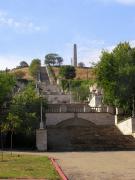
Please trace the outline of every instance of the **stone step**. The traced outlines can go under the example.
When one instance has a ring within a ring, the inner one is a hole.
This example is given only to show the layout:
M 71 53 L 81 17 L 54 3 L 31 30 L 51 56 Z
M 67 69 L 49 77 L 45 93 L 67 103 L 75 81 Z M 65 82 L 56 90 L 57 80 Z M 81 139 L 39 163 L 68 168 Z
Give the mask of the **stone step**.
M 92 125 L 89 127 L 77 127 L 71 126 L 64 128 L 56 128 L 48 130 L 48 138 L 49 148 L 52 150 L 79 150 L 83 151 L 88 150 L 135 150 L 135 139 L 130 135 L 124 135 L 114 126 L 97 126 Z

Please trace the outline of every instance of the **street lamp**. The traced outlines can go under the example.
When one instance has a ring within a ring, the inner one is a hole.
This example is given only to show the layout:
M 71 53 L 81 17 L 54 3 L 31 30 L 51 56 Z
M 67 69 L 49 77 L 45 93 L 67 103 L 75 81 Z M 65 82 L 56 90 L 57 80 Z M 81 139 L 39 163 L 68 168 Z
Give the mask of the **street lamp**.
M 3 162 L 3 139 L 2 126 L 2 120 L 0 120 L 0 135 L 1 147 L 1 159 Z
M 42 96 L 40 96 L 40 101 L 41 99 L 40 104 L 40 129 L 44 129 L 43 118 L 43 109 Z
M 69 79 L 69 86 L 70 98 L 70 103 L 71 105 L 72 98 L 71 85 L 71 81 Z
M 132 107 L 133 105 L 132 109 L 133 107 L 132 112 L 132 117 L 135 117 L 135 107 L 134 102 L 135 104 L 134 96 L 133 94 L 133 102 Z

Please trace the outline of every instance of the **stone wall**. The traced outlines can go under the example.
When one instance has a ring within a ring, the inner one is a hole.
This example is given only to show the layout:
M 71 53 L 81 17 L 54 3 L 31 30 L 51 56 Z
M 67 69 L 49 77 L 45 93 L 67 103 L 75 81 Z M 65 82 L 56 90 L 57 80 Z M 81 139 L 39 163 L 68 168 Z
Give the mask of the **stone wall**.
M 38 151 L 47 151 L 47 129 L 40 129 L 36 130 L 36 146 Z
M 131 117 L 118 123 L 117 118 L 117 116 L 115 116 L 115 124 L 122 133 L 122 134 L 127 135 L 132 135 L 135 131 L 135 118 L 131 118 Z
M 70 103 L 70 98 L 71 100 L 70 95 L 66 95 L 60 94 L 61 95 L 55 94 L 57 95 L 53 94 L 55 95 L 50 94 L 52 95 L 46 95 L 46 97 L 48 101 L 48 103 L 56 104 L 63 103 Z
M 46 125 L 48 126 L 52 125 L 56 125 L 61 122 L 69 119 L 79 118 L 82 119 L 89 121 L 97 125 L 114 125 L 115 123 L 115 119 L 114 115 L 107 113 L 46 113 Z

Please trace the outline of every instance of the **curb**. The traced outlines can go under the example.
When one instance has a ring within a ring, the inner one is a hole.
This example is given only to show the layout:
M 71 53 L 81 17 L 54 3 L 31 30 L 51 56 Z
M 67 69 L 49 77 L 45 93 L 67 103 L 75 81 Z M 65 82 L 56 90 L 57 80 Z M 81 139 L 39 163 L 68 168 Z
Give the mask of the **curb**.
M 65 175 L 61 168 L 58 164 L 54 158 L 49 158 L 51 161 L 56 170 L 60 176 L 62 180 L 68 180 L 68 179 Z

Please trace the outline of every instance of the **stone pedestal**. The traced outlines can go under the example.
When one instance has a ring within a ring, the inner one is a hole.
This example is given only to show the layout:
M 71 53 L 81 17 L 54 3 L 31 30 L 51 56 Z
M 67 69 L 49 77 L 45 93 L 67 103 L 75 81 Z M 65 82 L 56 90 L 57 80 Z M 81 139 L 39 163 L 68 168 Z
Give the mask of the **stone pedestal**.
M 117 127 L 118 121 L 118 115 L 115 115 L 115 124 Z
M 38 151 L 47 151 L 47 129 L 40 129 L 36 130 L 36 146 Z

